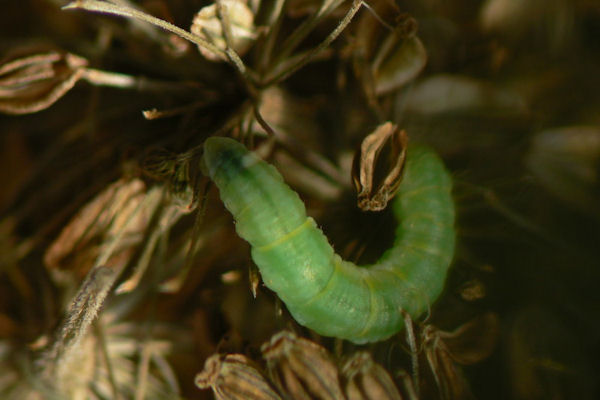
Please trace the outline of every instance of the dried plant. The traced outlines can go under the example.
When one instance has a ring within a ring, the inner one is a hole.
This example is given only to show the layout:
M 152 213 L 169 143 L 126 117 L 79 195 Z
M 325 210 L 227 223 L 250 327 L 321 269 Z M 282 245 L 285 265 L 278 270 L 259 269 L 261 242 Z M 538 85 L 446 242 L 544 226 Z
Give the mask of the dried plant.
M 212 389 L 216 398 L 456 399 L 473 397 L 495 399 L 593 399 L 599 395 L 597 304 L 600 179 L 600 87 L 597 36 L 600 24 L 600 8 L 594 0 L 486 0 L 478 2 L 463 0 L 227 0 L 205 1 L 141 0 L 28 0 L 2 3 L 0 33 L 0 399 L 76 399 L 206 398 Z M 273 164 L 296 191 L 341 256 L 360 265 L 376 261 L 391 244 L 396 222 L 386 206 L 402 184 L 406 154 L 412 143 L 426 143 L 438 152 L 452 173 L 457 214 L 457 246 L 444 293 L 422 318 L 413 320 L 404 312 L 406 330 L 382 343 L 360 346 L 321 337 L 296 323 L 279 300 L 264 285 L 204 169 L 202 144 L 211 136 L 233 137 Z

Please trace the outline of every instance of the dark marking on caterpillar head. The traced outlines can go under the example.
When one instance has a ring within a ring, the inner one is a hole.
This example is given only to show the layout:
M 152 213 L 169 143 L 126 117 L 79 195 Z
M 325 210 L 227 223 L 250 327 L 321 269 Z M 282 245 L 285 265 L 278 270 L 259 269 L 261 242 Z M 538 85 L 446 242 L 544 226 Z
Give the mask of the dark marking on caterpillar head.
M 206 141 L 205 146 L 204 160 L 208 169 L 209 174 L 213 179 L 217 172 L 226 174 L 230 178 L 237 174 L 240 174 L 247 166 L 247 162 L 243 160 L 248 158 L 248 152 L 243 145 L 237 142 L 233 145 L 230 139 L 214 137 Z

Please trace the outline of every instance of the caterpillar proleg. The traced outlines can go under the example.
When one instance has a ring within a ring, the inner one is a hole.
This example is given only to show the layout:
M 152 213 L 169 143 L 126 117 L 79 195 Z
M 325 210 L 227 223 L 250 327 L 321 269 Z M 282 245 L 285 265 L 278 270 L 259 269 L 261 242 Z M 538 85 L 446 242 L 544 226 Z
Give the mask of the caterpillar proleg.
M 296 321 L 322 335 L 346 339 L 358 344 L 386 339 L 404 327 L 402 309 L 414 318 L 422 315 L 441 293 L 454 249 L 454 208 L 451 196 L 451 179 L 442 162 L 431 150 L 417 146 L 409 146 L 403 180 L 392 204 L 394 215 L 399 221 L 393 246 L 373 265 L 359 266 L 344 260 L 336 254 L 323 233 L 312 218 L 307 216 L 305 206 L 297 194 L 285 183 L 277 170 L 233 139 L 213 137 L 206 140 L 204 147 L 204 161 L 209 175 L 220 191 L 220 197 L 235 219 L 237 233 L 251 245 L 251 255 L 259 269 L 265 284 L 281 298 Z

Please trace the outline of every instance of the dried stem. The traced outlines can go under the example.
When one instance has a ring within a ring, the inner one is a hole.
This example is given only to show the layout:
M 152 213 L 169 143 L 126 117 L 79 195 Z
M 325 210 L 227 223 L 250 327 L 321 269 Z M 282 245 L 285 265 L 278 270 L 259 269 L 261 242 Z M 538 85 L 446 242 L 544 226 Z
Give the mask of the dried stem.
M 71 357 L 78 350 L 78 346 L 94 320 L 117 276 L 116 271 L 104 266 L 94 267 L 88 274 L 67 311 L 67 316 L 60 328 L 58 335 L 49 351 L 42 359 L 41 367 L 44 367 L 43 373 L 46 378 L 53 380 L 58 378 L 62 371 L 70 369 L 69 361 Z
M 275 66 L 270 74 L 267 74 L 267 79 L 263 82 L 262 86 L 269 86 L 281 82 L 303 67 L 309 62 L 318 54 L 327 48 L 341 33 L 351 21 L 362 5 L 362 0 L 354 0 L 352 5 L 344 17 L 339 23 L 337 27 L 328 36 L 325 40 L 314 49 L 310 51 L 292 65 L 283 69 L 283 71 L 278 71 L 285 62 L 285 61 Z
M 324 16 L 328 14 L 346 0 L 325 0 L 317 12 L 302 23 L 292 34 L 292 35 L 285 40 L 281 47 L 283 49 L 276 59 L 276 64 L 279 64 L 282 60 L 287 59 L 290 54 L 294 51 L 299 44 L 314 28 L 321 20 Z
M 132 18 L 150 23 L 165 30 L 173 33 L 193 43 L 219 55 L 225 58 L 227 55 L 225 52 L 201 37 L 158 18 L 137 10 L 131 8 L 118 5 L 111 2 L 94 0 L 77 0 L 66 5 L 61 9 L 81 9 L 89 11 L 103 13 Z

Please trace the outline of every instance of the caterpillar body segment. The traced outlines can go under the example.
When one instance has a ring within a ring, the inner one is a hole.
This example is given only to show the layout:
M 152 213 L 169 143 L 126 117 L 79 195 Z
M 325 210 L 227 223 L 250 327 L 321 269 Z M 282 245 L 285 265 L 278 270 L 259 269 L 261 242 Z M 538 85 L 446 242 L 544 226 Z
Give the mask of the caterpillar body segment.
M 361 267 L 344 260 L 334 252 L 326 237 L 306 211 L 298 195 L 287 185 L 274 167 L 261 160 L 242 145 L 232 139 L 214 137 L 206 140 L 204 158 L 209 175 L 219 189 L 221 199 L 236 221 L 236 230 L 252 247 L 252 257 L 259 269 L 266 285 L 277 293 L 297 321 L 322 335 L 342 338 L 357 343 L 371 342 L 385 339 L 402 329 L 404 322 L 403 310 L 416 318 L 429 308 L 441 293 L 454 248 L 454 208 L 451 196 L 451 179 L 438 157 L 428 149 L 413 146 L 409 148 L 404 177 L 392 206 L 395 216 L 399 221 L 394 244 L 375 264 Z

